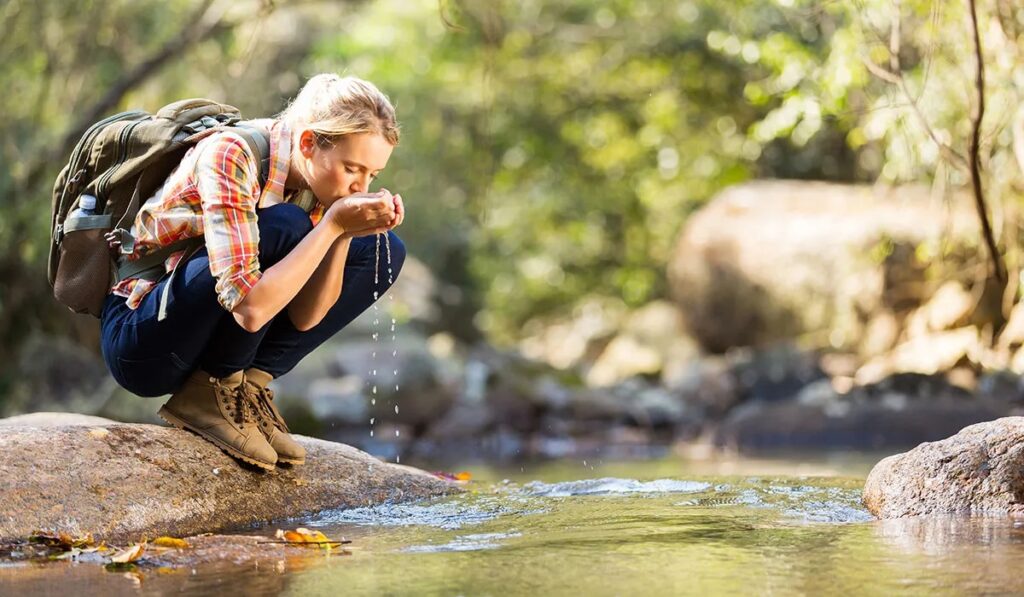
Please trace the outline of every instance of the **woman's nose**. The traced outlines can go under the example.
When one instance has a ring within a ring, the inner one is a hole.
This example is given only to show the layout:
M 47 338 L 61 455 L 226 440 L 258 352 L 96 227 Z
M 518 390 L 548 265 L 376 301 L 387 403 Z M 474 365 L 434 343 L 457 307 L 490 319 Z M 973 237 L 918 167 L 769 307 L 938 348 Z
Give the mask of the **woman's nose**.
M 352 185 L 352 192 L 357 193 L 364 193 L 368 191 L 369 181 L 369 175 L 364 175 L 356 178 Z

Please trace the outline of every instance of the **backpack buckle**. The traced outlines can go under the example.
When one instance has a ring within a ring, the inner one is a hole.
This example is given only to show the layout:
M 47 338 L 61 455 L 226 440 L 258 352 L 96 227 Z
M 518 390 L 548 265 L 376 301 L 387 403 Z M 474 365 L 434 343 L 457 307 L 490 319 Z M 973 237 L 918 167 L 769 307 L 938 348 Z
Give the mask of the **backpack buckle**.
M 135 238 L 131 235 L 129 231 L 123 228 L 117 228 L 107 233 L 105 237 L 111 249 L 119 246 L 119 253 L 122 255 L 128 255 L 133 253 L 135 248 Z

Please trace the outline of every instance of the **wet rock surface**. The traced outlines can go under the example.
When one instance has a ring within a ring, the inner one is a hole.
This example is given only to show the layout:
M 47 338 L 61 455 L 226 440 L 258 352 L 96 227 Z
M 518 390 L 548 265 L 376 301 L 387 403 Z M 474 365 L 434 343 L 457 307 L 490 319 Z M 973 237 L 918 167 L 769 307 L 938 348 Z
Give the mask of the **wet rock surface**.
M 135 594 L 144 587 L 147 594 L 168 594 L 208 589 L 201 579 L 192 584 L 196 568 L 202 568 L 205 580 L 215 575 L 225 579 L 244 579 L 244 593 L 249 594 L 276 594 L 288 588 L 288 574 L 305 570 L 328 562 L 330 558 L 343 557 L 351 553 L 344 546 L 326 550 L 315 547 L 280 544 L 268 536 L 244 535 L 202 535 L 186 537 L 187 549 L 160 549 L 149 545 L 139 560 L 119 568 L 108 566 L 110 551 L 88 553 L 64 562 L 38 561 L 16 566 L 0 566 L 0 585 L 16 586 L 20 593 L 29 595 L 52 594 L 54 583 L 79 584 L 84 594 Z
M 38 530 L 62 531 L 75 536 L 90 532 L 97 541 L 123 542 L 161 535 L 180 536 L 245 527 L 255 523 L 308 515 L 322 510 L 419 499 L 460 491 L 454 485 L 415 468 L 385 463 L 351 446 L 300 436 L 296 437 L 308 452 L 306 464 L 265 473 L 244 466 L 192 433 L 169 427 L 96 421 L 94 417 L 39 412 L 0 427 L 0 539 L 23 538 Z
M 940 441 L 924 443 L 907 452 L 885 458 L 876 465 L 868 476 L 863 494 L 864 505 L 874 514 L 883 519 L 942 513 L 970 513 L 975 514 L 1004 513 L 1024 515 L 1024 417 L 1014 416 L 968 426 L 952 437 Z

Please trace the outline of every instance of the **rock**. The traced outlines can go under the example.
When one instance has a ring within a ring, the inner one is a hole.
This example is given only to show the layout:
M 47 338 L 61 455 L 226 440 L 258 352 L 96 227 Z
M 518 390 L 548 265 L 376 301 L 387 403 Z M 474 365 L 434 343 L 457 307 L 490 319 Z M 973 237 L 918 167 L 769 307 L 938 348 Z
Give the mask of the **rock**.
M 1011 311 L 1006 324 L 998 337 L 997 346 L 1002 349 L 1015 353 L 1024 345 L 1024 302 L 1015 304 Z
M 596 387 L 603 387 L 610 386 L 636 375 L 654 376 L 660 373 L 664 364 L 663 356 L 653 348 L 640 343 L 635 337 L 623 334 L 615 337 L 608 345 L 588 371 L 585 377 L 587 384 Z
M 1024 378 L 1011 371 L 1002 370 L 987 372 L 980 377 L 978 381 L 977 391 L 980 396 L 1017 404 L 1024 404 Z
M 283 410 L 307 412 L 316 417 L 319 426 L 366 424 L 371 416 L 406 425 L 417 426 L 432 422 L 449 408 L 455 399 L 459 367 L 442 361 L 433 355 L 427 337 L 412 328 L 398 329 L 392 342 L 389 319 L 380 314 L 379 339 L 375 342 L 370 335 L 363 337 L 347 335 L 321 347 L 305 359 L 292 371 L 271 383 Z
M 810 387 L 801 396 L 802 400 L 771 403 L 761 401 L 747 402 L 734 409 L 714 432 L 713 441 L 715 445 L 743 452 L 783 449 L 849 449 L 872 450 L 910 446 L 944 437 L 967 425 L 1007 415 L 1013 411 L 1007 403 L 988 400 L 971 400 L 942 396 L 913 399 L 903 394 L 890 392 L 874 398 L 856 394 L 830 397 L 819 387 L 812 391 L 822 393 L 812 397 Z
M 19 359 L 15 369 L 17 373 L 0 406 L 0 416 L 17 414 L 29 410 L 39 410 L 95 413 L 99 411 L 117 386 L 100 357 L 83 347 L 74 343 L 69 338 L 35 335 L 27 340 L 19 352 Z
M 365 395 L 365 381 L 357 375 L 347 375 L 340 378 L 324 378 L 313 381 L 308 390 L 307 401 L 311 414 L 322 423 L 341 423 L 349 425 L 359 425 L 366 424 L 370 417 L 367 399 Z M 291 406 L 290 402 L 285 402 L 286 407 Z
M 730 362 L 731 373 L 736 382 L 740 401 L 752 400 L 775 401 L 793 399 L 801 389 L 808 384 L 825 377 L 817 354 L 801 350 L 790 343 L 778 343 L 760 350 L 740 349 L 731 351 L 727 356 Z
M 39 426 L 7 425 L 0 437 L 0 539 L 22 538 L 37 530 L 61 530 L 76 536 L 90 531 L 97 540 L 120 542 L 161 535 L 182 536 L 241 527 L 261 522 L 312 514 L 322 510 L 419 499 L 458 491 L 448 483 L 415 468 L 384 463 L 350 446 L 297 436 L 308 452 L 306 465 L 263 473 L 242 466 L 214 446 L 188 432 L 168 427 L 110 423 L 85 426 L 80 418 L 75 425 Z M 27 421 L 55 420 L 48 414 L 36 415 Z
M 854 376 L 857 383 L 862 384 L 872 383 L 896 372 L 913 372 L 929 374 L 950 370 L 962 362 L 977 363 L 982 360 L 978 331 L 973 325 L 960 329 L 921 336 L 899 345 L 889 353 L 872 358 L 860 368 Z
M 721 353 L 733 347 L 754 346 L 806 334 L 816 334 L 836 349 L 857 350 L 867 315 L 886 310 L 903 315 L 928 300 L 928 276 L 917 247 L 934 245 L 944 238 L 959 248 L 977 246 L 972 207 L 966 194 L 957 195 L 946 209 L 939 209 L 926 185 L 893 187 L 789 181 L 756 181 L 727 188 L 689 218 L 670 259 L 668 273 L 671 294 L 682 309 L 688 331 L 710 352 Z M 958 262 L 947 260 L 941 278 L 968 277 Z
M 0 419 L 0 427 L 8 427 L 12 426 L 23 427 L 77 426 L 99 426 L 118 423 L 116 421 L 101 417 L 76 413 L 56 412 L 34 412 Z
M 302 548 L 276 542 L 275 529 L 268 529 L 265 534 L 202 535 L 183 537 L 189 547 L 185 549 L 161 549 L 149 544 L 135 567 L 113 574 L 104 568 L 112 552 L 83 553 L 66 566 L 42 559 L 26 560 L 20 559 L 14 564 L 9 560 L 0 562 L 0 584 L 9 595 L 57 595 L 75 591 L 75 587 L 89 587 L 82 594 L 101 595 L 121 595 L 129 593 L 164 595 L 187 593 L 210 593 L 196 588 L 203 583 L 193 576 L 198 568 L 214 585 L 221 579 L 213 578 L 218 569 L 255 571 L 259 578 L 252 584 L 237 579 L 233 584 L 238 594 L 279 594 L 287 592 L 295 573 L 308 572 L 333 561 L 319 548 Z M 344 545 L 331 549 L 333 554 L 346 553 Z M 289 523 L 283 523 L 279 528 L 294 529 Z M 330 536 L 330 540 L 341 540 L 340 536 Z
M 922 444 L 907 452 L 885 458 L 873 468 L 866 481 L 863 496 L 864 505 L 875 515 L 884 519 L 949 512 L 972 513 L 1004 513 L 1024 508 L 1024 417 L 1014 416 L 972 425 L 946 439 Z
M 908 319 L 906 325 L 908 339 L 927 335 L 932 332 L 947 330 L 963 326 L 967 324 L 970 318 L 975 302 L 971 295 L 957 281 L 946 281 L 932 296 L 928 302 L 914 312 Z
M 611 392 L 624 407 L 627 422 L 635 426 L 646 428 L 661 428 L 672 427 L 683 420 L 687 409 L 678 396 L 663 388 L 649 384 L 637 378 L 633 378 L 611 389 Z
M 691 363 L 684 374 L 680 376 L 674 387 L 683 402 L 699 409 L 704 415 L 713 419 L 720 419 L 727 411 L 740 402 L 740 392 L 729 363 L 724 357 L 709 356 Z
M 592 298 L 575 307 L 571 316 L 553 320 L 535 319 L 524 324 L 524 335 L 518 349 L 527 358 L 546 363 L 559 369 L 568 369 L 586 361 L 593 361 L 622 326 L 627 314 L 627 307 L 620 299 Z

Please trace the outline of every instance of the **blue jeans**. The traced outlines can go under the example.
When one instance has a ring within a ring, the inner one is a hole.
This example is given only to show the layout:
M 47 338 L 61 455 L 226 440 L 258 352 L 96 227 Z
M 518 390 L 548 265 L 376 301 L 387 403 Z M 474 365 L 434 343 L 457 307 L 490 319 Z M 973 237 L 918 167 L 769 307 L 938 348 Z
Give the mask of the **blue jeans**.
M 351 322 L 375 302 L 374 291 L 382 298 L 388 288 L 388 267 L 392 270 L 392 280 L 397 279 L 405 258 L 404 243 L 392 232 L 388 232 L 392 262 L 389 267 L 385 245 L 381 242 L 378 282 L 375 286 L 376 236 L 352 238 L 339 299 L 318 325 L 306 331 L 299 331 L 293 326 L 285 308 L 259 331 L 248 333 L 218 301 L 205 247 L 198 250 L 179 268 L 172 281 L 165 320 L 157 321 L 160 297 L 169 276 L 165 277 L 146 295 L 136 311 L 126 307 L 126 298 L 111 294 L 106 297 L 101 318 L 101 348 L 106 363 L 116 381 L 127 390 L 144 397 L 155 397 L 175 392 L 194 370 L 201 369 L 219 378 L 250 367 L 256 367 L 278 377 L 289 371 L 304 357 Z M 313 229 L 308 214 L 296 205 L 279 204 L 258 211 L 260 266 L 264 271 L 285 257 Z

